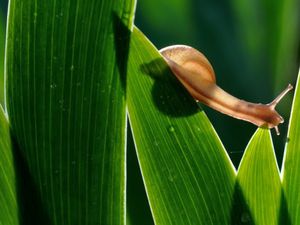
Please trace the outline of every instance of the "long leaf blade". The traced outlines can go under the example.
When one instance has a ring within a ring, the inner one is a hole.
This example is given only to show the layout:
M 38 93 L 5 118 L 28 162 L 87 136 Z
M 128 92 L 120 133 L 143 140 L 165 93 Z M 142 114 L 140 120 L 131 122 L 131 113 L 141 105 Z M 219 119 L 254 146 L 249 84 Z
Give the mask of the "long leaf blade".
M 300 145 L 300 117 L 299 113 L 300 109 L 300 90 L 299 85 L 300 73 L 300 69 L 298 75 L 298 80 L 296 86 L 292 108 L 287 139 L 283 164 L 283 172 L 282 170 L 284 192 L 287 206 L 288 213 L 287 217 L 289 222 L 294 225 L 300 224 L 300 212 L 299 208 L 300 196 L 299 192 L 300 178 L 300 151 L 299 153 Z
M 242 205 L 236 205 L 240 209 L 235 212 L 241 212 L 241 214 L 236 213 L 235 217 L 237 217 L 239 222 L 243 222 L 248 224 L 261 225 L 277 225 L 279 219 L 281 196 L 281 183 L 277 164 L 271 137 L 269 129 L 263 129 L 259 128 L 252 137 L 246 149 L 238 171 L 236 187 L 236 193 L 239 197 Z
M 213 128 L 203 111 L 197 111 L 197 105 L 168 70 L 166 65 L 157 51 L 141 32 L 135 29 L 132 36 L 129 60 L 127 101 L 130 121 L 137 150 L 138 157 L 154 220 L 156 224 L 204 224 L 208 225 L 223 224 L 230 224 L 231 203 L 235 177 L 233 167 L 226 153 Z
M 42 224 L 125 224 L 125 138 L 126 122 L 124 88 L 123 84 L 126 62 L 126 49 L 129 43 L 129 31 L 132 21 L 134 6 L 134 0 L 101 1 L 67 0 L 63 1 L 51 0 L 34 1 L 10 0 L 7 46 L 7 107 L 12 129 L 33 181 L 33 185 L 41 199 L 41 207 L 48 216 Z M 36 217 L 32 215 L 31 221 L 26 221 L 32 225 Z M 120 38 L 124 50 L 120 53 Z

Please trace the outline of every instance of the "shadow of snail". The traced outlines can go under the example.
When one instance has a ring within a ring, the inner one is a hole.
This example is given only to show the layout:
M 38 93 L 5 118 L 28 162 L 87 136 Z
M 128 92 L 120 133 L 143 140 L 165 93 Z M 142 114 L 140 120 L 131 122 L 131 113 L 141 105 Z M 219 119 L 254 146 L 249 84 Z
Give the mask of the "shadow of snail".
M 145 63 L 141 65 L 140 69 L 142 73 L 150 76 L 154 81 L 151 92 L 154 104 L 160 112 L 171 117 L 184 117 L 192 115 L 202 110 L 196 105 L 198 104 L 193 104 L 193 100 L 189 94 L 181 84 L 172 73 L 172 72 L 168 66 L 165 62 L 163 58 L 158 58 L 148 63 Z M 180 98 L 180 105 L 178 103 Z

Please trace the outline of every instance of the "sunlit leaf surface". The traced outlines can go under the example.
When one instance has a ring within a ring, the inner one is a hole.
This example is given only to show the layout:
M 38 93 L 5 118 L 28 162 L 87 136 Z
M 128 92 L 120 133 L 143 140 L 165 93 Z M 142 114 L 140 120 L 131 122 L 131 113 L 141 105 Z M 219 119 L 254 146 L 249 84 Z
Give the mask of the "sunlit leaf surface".
M 155 223 L 164 225 L 171 224 L 204 224 L 208 225 L 223 224 L 230 224 L 231 204 L 235 178 L 234 169 L 223 147 L 205 113 L 199 109 L 193 100 L 170 72 L 158 52 L 139 30 L 135 29 L 132 35 L 132 41 L 130 47 L 130 51 L 127 82 L 128 86 L 127 93 L 128 111 L 131 124 L 139 162 Z
M 281 183 L 277 164 L 269 129 L 263 129 L 259 128 L 253 136 L 248 145 L 245 152 L 238 171 L 236 187 L 236 200 L 238 201 L 235 206 L 236 208 L 234 217 L 236 218 L 235 224 L 271 225 L 277 225 L 282 224 L 278 222 L 281 205 Z
M 125 138 L 126 122 L 124 89 L 125 91 L 126 53 L 128 49 L 130 28 L 135 4 L 134 0 L 93 0 L 89 1 L 81 0 L 44 0 L 38 1 L 10 0 L 7 48 L 7 108 L 12 130 L 15 135 L 19 154 L 23 156 L 23 164 L 28 167 L 27 181 L 24 185 L 31 185 L 29 192 L 23 187 L 24 192 L 22 196 L 36 195 L 37 205 L 33 205 L 30 201 L 22 201 L 24 210 L 21 215 L 28 224 L 55 224 L 59 225 L 70 224 L 124 224 L 125 220 Z M 40 221 L 36 223 L 36 217 L 39 213 L 29 216 L 27 210 L 31 207 L 42 210 L 44 214 Z

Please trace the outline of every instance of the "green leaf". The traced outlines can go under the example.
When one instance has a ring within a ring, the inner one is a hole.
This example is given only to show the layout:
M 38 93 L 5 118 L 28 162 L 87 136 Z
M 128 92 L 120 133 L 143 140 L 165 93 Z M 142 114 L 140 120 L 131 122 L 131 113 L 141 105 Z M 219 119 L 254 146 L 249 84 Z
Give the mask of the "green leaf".
M 19 224 L 18 217 L 17 197 L 16 186 L 15 171 L 14 160 L 11 141 L 10 137 L 9 126 L 1 106 L 0 107 L 0 166 L 0 203 L 1 207 L 0 214 L 0 225 L 15 225 Z
M 268 129 L 259 128 L 250 140 L 243 157 L 238 171 L 235 196 L 238 196 L 241 205 L 236 205 L 237 210 L 235 214 L 237 220 L 235 224 L 273 225 L 282 224 L 278 222 L 280 210 L 281 190 L 281 183 L 277 164 L 271 137 L 270 132 Z
M 300 151 L 299 153 L 300 145 L 300 91 L 299 83 L 300 75 L 300 69 L 298 75 L 298 80 L 296 86 L 294 97 L 289 125 L 288 137 L 287 137 L 283 167 L 282 175 L 283 177 L 283 184 L 284 192 L 287 205 L 288 213 L 286 216 L 290 222 L 294 225 L 300 225 L 300 212 L 299 208 L 300 196 L 299 192 L 300 180 Z
M 10 0 L 7 46 L 7 108 L 12 130 L 15 135 L 20 154 L 23 158 L 24 167 L 28 167 L 28 179 L 32 178 L 31 186 L 40 204 L 33 207 L 43 210 L 46 216 L 43 221 L 36 222 L 36 215 L 28 215 L 27 210 L 30 206 L 30 201 L 22 201 L 24 210 L 21 215 L 27 224 L 124 224 L 125 220 L 125 136 L 126 126 L 124 77 L 125 77 L 130 28 L 132 23 L 135 0 L 92 0 L 88 2 L 81 0 L 44 0 L 38 1 Z M 24 195 L 33 194 L 28 191 Z
M 231 204 L 235 178 L 234 169 L 228 156 L 204 112 L 198 109 L 197 105 L 171 73 L 158 52 L 139 30 L 135 29 L 132 35 L 129 60 L 127 99 L 128 107 L 128 112 L 143 178 L 155 224 L 185 224 L 203 224 L 207 225 L 224 224 L 230 224 Z

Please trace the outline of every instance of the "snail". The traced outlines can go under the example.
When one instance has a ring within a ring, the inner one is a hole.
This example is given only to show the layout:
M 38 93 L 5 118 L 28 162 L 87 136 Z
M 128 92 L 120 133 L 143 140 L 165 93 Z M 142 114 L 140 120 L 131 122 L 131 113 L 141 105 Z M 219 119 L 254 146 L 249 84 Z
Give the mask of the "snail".
M 274 128 L 278 136 L 279 133 L 278 125 L 284 122 L 283 118 L 276 112 L 275 107 L 280 101 L 293 87 L 290 83 L 270 104 L 251 103 L 237 98 L 227 93 L 217 85 L 214 71 L 212 66 L 206 57 L 197 50 L 191 47 L 183 45 L 174 45 L 161 49 L 160 52 L 167 63 L 170 69 L 195 100 L 201 102 L 214 109 L 222 113 L 238 119 L 250 122 L 260 127 Z

